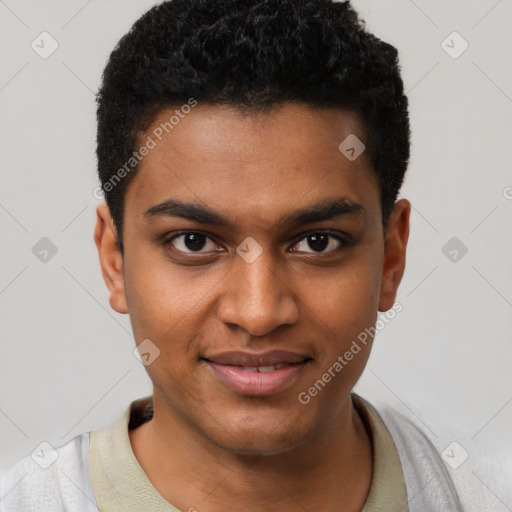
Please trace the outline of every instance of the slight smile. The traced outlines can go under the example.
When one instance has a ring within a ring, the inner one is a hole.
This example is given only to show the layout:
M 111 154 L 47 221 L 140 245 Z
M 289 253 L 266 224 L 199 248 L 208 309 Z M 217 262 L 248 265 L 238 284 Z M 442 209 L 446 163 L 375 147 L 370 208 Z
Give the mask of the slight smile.
M 312 358 L 301 353 L 285 351 L 274 351 L 258 354 L 238 351 L 240 352 L 227 352 L 200 358 L 223 383 L 232 390 L 242 395 L 251 396 L 266 396 L 282 391 L 295 383 L 299 375 Z

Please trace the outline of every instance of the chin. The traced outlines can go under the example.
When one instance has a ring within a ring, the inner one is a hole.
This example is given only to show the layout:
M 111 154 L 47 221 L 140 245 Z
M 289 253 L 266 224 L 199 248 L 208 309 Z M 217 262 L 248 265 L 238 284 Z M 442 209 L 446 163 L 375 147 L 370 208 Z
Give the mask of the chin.
M 224 450 L 233 454 L 250 458 L 251 457 L 266 457 L 279 455 L 291 452 L 295 448 L 301 444 L 300 442 L 291 443 L 289 438 L 287 441 L 257 438 L 256 436 L 251 439 L 225 439 L 217 440 L 216 444 Z
M 219 447 L 233 454 L 247 456 L 272 456 L 286 453 L 305 443 L 312 433 L 303 423 L 295 421 L 289 417 L 280 421 L 274 414 L 273 421 L 266 418 L 261 418 L 256 422 L 253 415 L 248 418 L 229 421 L 219 421 L 219 427 L 224 426 L 222 430 L 218 429 L 214 432 L 207 432 L 206 436 Z

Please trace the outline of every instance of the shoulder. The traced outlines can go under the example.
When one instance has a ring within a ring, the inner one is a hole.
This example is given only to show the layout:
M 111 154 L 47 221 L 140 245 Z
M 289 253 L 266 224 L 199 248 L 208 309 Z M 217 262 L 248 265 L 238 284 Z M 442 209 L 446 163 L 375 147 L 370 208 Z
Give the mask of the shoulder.
M 417 510 L 476 511 L 485 510 L 489 512 L 502 511 L 504 503 L 512 503 L 512 463 L 492 453 L 465 433 L 449 430 L 432 430 L 417 417 L 402 414 L 389 407 L 380 405 L 376 407 L 396 446 L 402 466 L 411 512 Z
M 74 510 L 88 512 L 98 512 L 95 502 L 90 475 L 89 456 L 89 433 L 87 432 L 72 439 L 65 444 L 55 448 L 48 444 L 44 444 L 36 452 L 21 459 L 0 477 L 0 508 L 2 512 L 11 512 L 23 510 L 25 512 L 61 512 Z
M 391 436 L 397 449 L 402 468 L 411 510 L 428 510 L 433 509 L 451 511 L 458 511 L 462 509 L 454 483 L 436 449 L 422 430 L 407 418 L 389 407 L 379 408 L 379 413 Z

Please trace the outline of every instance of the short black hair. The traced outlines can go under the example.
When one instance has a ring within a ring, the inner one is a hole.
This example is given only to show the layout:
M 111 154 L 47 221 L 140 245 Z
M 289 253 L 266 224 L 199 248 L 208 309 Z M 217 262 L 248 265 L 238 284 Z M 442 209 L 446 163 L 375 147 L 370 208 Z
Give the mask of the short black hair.
M 359 114 L 366 132 L 366 151 L 378 179 L 384 230 L 394 206 L 408 165 L 410 146 L 408 103 L 400 73 L 397 49 L 367 31 L 365 25 L 348 1 L 316 0 L 170 0 L 157 5 L 144 14 L 121 39 L 112 52 L 103 73 L 101 86 L 97 96 L 97 146 L 98 174 L 118 235 L 118 240 L 122 252 L 123 214 L 125 193 L 137 170 L 137 159 L 132 158 L 140 142 L 140 135 L 148 129 L 157 115 L 165 108 L 191 104 L 191 100 L 207 104 L 222 104 L 250 110 L 267 110 L 288 102 L 297 102 L 311 106 L 350 109 Z

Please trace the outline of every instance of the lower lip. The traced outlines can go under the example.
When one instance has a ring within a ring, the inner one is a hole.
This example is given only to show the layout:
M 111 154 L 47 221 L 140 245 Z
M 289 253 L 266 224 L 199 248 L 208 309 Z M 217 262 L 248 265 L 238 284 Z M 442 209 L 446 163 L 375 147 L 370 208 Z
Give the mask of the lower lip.
M 303 368 L 307 365 L 308 361 L 287 366 L 268 372 L 246 371 L 241 366 L 225 365 L 219 364 L 209 361 L 205 361 L 217 376 L 231 389 L 240 394 L 252 396 L 262 396 L 274 394 L 290 386 L 298 377 Z

